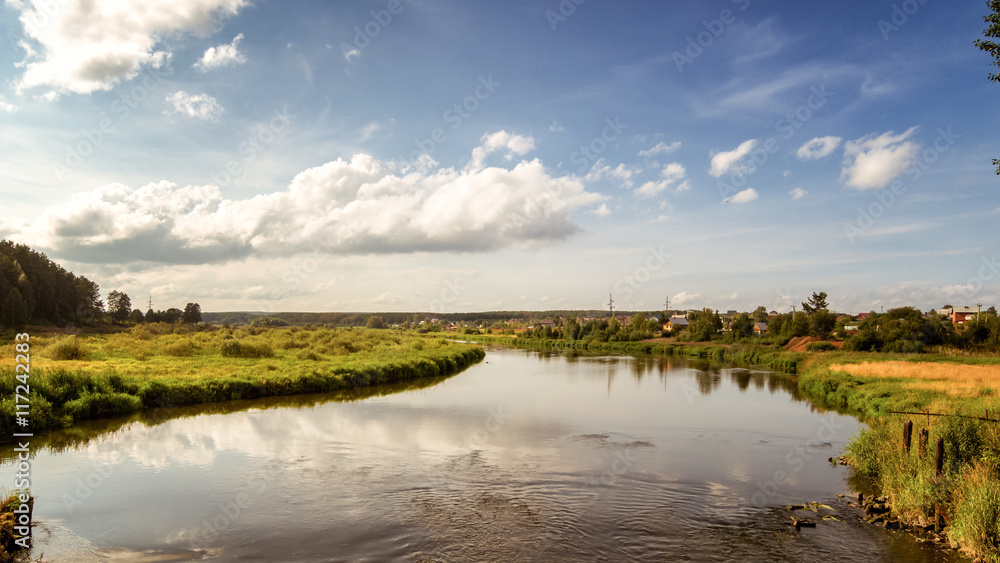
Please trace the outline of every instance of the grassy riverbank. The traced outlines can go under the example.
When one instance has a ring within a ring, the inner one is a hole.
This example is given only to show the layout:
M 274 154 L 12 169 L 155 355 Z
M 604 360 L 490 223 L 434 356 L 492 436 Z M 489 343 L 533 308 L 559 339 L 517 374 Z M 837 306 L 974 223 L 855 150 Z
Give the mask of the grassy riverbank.
M 813 357 L 804 362 L 798 385 L 805 395 L 816 403 L 858 416 L 870 426 L 850 440 L 845 457 L 857 476 L 889 499 L 893 518 L 910 526 L 943 530 L 948 541 L 978 560 L 1000 563 L 1000 422 L 987 422 L 976 418 L 1000 419 L 1000 358 L 899 354 L 834 353 Z M 940 437 L 944 446 L 943 471 L 938 477 L 935 464 L 936 442 Z M 911 445 L 908 451 L 902 437 L 905 422 L 913 422 Z M 940 413 L 947 416 L 897 414 L 893 411 Z M 926 448 L 920 449 L 920 432 L 927 431 Z
M 721 345 L 717 344 L 691 344 L 670 342 L 636 341 L 602 342 L 598 341 L 521 338 L 485 335 L 445 335 L 438 338 L 455 338 L 474 342 L 537 349 L 557 349 L 580 350 L 595 352 L 630 354 L 662 354 L 671 356 L 713 360 L 737 364 L 757 366 L 789 373 L 796 373 L 807 354 L 795 352 L 788 352 L 775 347 L 750 344 Z
M 453 374 L 483 359 L 484 353 L 480 347 L 378 330 L 311 328 L 194 330 L 184 325 L 152 324 L 113 334 L 79 336 L 31 335 L 30 419 L 32 430 L 68 425 L 73 421 L 129 414 L 149 408 L 185 405 L 272 396 L 327 392 Z M 9 437 L 15 428 L 15 349 L 9 340 L 0 345 L 0 436 Z

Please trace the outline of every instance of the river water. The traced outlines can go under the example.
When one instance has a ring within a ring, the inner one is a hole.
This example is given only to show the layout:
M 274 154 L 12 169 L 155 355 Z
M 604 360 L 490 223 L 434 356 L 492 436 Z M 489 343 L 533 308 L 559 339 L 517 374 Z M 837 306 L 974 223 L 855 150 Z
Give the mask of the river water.
M 365 390 L 362 395 L 307 396 L 163 410 L 130 419 L 95 422 L 41 439 L 32 466 L 36 522 L 34 554 L 48 561 L 864 561 L 960 561 L 954 553 L 921 543 L 907 533 L 889 532 L 858 523 L 858 513 L 836 494 L 851 495 L 846 469 L 829 464 L 860 426 L 854 418 L 817 410 L 797 395 L 794 379 L 784 375 L 660 357 L 591 356 L 489 348 L 485 362 L 455 376 L 395 389 Z M 782 505 L 817 501 L 828 505 L 817 512 L 785 510 Z M 793 516 L 814 518 L 818 526 L 797 531 L 789 525 Z M 1 471 L 13 479 L 12 450 L 5 448 Z

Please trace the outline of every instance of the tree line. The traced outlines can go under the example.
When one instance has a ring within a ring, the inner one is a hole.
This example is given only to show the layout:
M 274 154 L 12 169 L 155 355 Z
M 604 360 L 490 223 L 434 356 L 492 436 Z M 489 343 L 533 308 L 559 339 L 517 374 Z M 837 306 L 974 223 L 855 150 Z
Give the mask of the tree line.
M 84 277 L 73 274 L 41 253 L 23 244 L 17 244 L 7 240 L 0 240 L 0 327 L 18 329 L 30 324 L 71 325 L 80 326 L 106 323 L 117 324 L 148 322 L 202 322 L 200 304 L 188 303 L 183 310 L 172 308 L 162 311 L 149 310 L 145 313 L 133 308 L 129 296 L 122 291 L 111 291 L 107 297 L 107 307 L 101 298 L 98 284 Z

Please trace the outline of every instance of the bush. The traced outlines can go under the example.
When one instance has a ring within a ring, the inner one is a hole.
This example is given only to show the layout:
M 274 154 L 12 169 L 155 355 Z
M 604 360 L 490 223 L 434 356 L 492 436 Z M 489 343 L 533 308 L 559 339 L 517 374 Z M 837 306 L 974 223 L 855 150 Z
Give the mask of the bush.
M 54 342 L 42 350 L 41 354 L 44 356 L 54 360 L 85 360 L 88 354 L 75 335 L 63 338 Z
M 319 355 L 312 351 L 307 349 L 303 349 L 296 353 L 296 357 L 300 360 L 309 361 L 318 361 L 322 359 Z
M 273 351 L 269 345 L 265 343 L 255 343 L 243 341 L 229 340 L 223 343 L 220 347 L 220 352 L 223 357 L 242 358 L 258 359 L 261 358 L 268 358 L 274 356 Z
M 194 347 L 191 341 L 187 340 L 182 340 L 166 346 L 163 350 L 164 354 L 175 357 L 188 357 L 193 355 Z
M 833 351 L 837 350 L 836 346 L 829 342 L 814 342 L 807 345 L 806 351 L 813 352 L 818 352 Z

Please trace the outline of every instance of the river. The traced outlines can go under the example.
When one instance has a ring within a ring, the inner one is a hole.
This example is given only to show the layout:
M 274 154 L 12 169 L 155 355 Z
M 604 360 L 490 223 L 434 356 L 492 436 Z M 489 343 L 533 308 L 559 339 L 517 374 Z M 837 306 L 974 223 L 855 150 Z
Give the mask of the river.
M 365 391 L 363 395 L 309 396 L 165 410 L 127 420 L 95 422 L 46 437 L 32 464 L 36 527 L 34 555 L 49 561 L 810 561 L 961 561 L 953 552 L 921 543 L 908 533 L 890 532 L 858 523 L 859 512 L 836 495 L 852 496 L 845 468 L 829 464 L 861 425 L 856 419 L 816 409 L 797 394 L 794 379 L 786 375 L 662 357 L 597 356 L 490 348 L 485 361 L 455 376 L 426 383 L 427 387 Z M 828 505 L 817 512 L 785 510 L 784 505 L 816 501 Z M 817 519 L 817 527 L 796 530 L 789 524 L 793 516 Z M 2 474 L 15 474 L 10 446 L 2 451 Z

